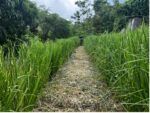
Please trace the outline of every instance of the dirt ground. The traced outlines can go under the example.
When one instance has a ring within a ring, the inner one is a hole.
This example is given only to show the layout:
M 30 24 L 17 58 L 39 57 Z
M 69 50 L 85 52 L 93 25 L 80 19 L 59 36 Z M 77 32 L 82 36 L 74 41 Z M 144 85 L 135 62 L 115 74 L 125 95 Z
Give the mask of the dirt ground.
M 105 111 L 123 111 L 121 104 L 116 100 L 107 86 L 104 81 L 100 74 L 96 71 L 90 62 L 89 57 L 86 53 L 83 46 L 79 46 L 75 51 L 70 58 L 58 71 L 56 75 L 51 82 L 48 83 L 44 89 L 42 95 L 39 99 L 37 103 L 37 107 L 32 111 L 41 112 L 56 112 L 54 111 L 61 112 L 89 112 L 100 111 L 98 112 Z

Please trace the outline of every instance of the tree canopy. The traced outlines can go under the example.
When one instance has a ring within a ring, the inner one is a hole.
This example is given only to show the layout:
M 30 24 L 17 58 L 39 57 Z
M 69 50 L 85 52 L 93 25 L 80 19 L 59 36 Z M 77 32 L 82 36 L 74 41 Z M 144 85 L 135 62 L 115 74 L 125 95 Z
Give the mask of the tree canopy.
M 11 42 L 15 42 L 19 39 L 23 40 L 25 38 L 24 35 L 28 33 L 28 34 L 39 35 L 42 40 L 52 39 L 59 38 L 65 38 L 70 36 L 71 34 L 71 23 L 64 19 L 59 16 L 59 15 L 50 13 L 44 8 L 37 7 L 36 4 L 28 0 L 0 0 L 0 44 L 8 43 L 6 42 L 9 40 L 13 41 Z
M 38 6 L 34 3 L 28 0 L 0 0 L 0 44 L 4 44 L 8 42 L 8 40 L 13 41 L 11 42 L 16 42 L 20 40 L 25 40 L 25 36 L 26 34 L 37 35 L 44 41 L 48 40 L 46 39 L 66 38 L 72 35 L 89 34 L 94 34 L 106 32 L 119 31 L 125 27 L 128 22 L 129 18 L 138 16 L 144 19 L 144 22 L 148 24 L 149 6 L 148 7 L 149 1 L 147 0 L 127 0 L 123 3 L 120 3 L 119 0 L 113 0 L 113 4 L 109 3 L 108 0 L 94 0 L 94 3 L 91 3 L 91 0 L 79 0 L 75 3 L 79 8 L 79 10 L 75 12 L 73 16 L 72 17 L 75 21 L 73 25 L 70 21 L 68 21 L 61 17 L 57 14 L 53 14 L 49 12 L 46 8 L 40 7 L 36 7 Z
M 108 1 L 110 0 L 94 0 L 94 3 L 92 4 L 86 5 L 84 4 L 88 4 L 90 0 L 78 0 L 76 3 L 80 10 L 79 10 L 74 14 L 74 18 L 76 22 L 76 24 L 79 23 L 79 17 L 81 18 L 83 13 L 85 15 L 90 12 L 89 11 L 84 9 L 90 9 L 91 6 L 94 12 L 94 14 L 92 11 L 92 15 L 89 19 L 89 17 L 87 17 L 83 20 L 86 20 L 90 21 L 91 24 L 87 23 L 87 21 L 80 23 L 81 26 L 88 25 L 90 25 L 92 34 L 93 33 L 101 33 L 105 32 L 120 31 L 126 26 L 130 18 L 137 17 L 144 19 L 144 22 L 148 24 L 149 7 L 148 4 L 149 4 L 148 0 L 127 0 L 123 3 L 120 3 L 119 0 L 113 0 L 113 4 Z M 87 30 L 83 27 L 84 29 L 81 30 L 85 31 L 87 35 L 88 34 Z

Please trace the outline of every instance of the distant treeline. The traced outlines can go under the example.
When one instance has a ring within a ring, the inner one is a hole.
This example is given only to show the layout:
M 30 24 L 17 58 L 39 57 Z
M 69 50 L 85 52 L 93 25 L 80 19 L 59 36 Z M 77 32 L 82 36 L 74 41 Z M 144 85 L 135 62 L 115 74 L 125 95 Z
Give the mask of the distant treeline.
M 52 39 L 54 40 L 57 38 L 66 38 L 73 35 L 90 34 L 95 34 L 99 33 L 115 31 L 119 31 L 123 28 L 125 27 L 128 22 L 129 18 L 136 16 L 139 16 L 143 18 L 145 23 L 148 23 L 149 7 L 149 1 L 147 0 L 126 0 L 126 2 L 122 3 L 119 2 L 119 0 L 113 0 L 113 4 L 111 4 L 106 0 L 94 0 L 94 3 L 90 3 L 90 0 L 79 0 L 75 3 L 80 9 L 71 17 L 74 19 L 74 23 L 73 23 L 62 18 L 58 15 L 56 14 L 52 14 L 46 9 L 41 7 L 37 7 L 36 4 L 28 0 L 0 0 L 0 45 L 2 45 L 8 42 L 9 41 L 17 43 L 23 40 L 27 40 L 25 37 L 26 34 L 31 35 L 37 35 L 44 41 L 48 39 Z
M 9 39 L 12 42 L 16 42 L 20 40 L 25 40 L 25 34 L 36 35 L 37 35 L 43 39 L 44 41 L 48 39 L 63 38 L 69 37 L 71 34 L 71 23 L 68 21 L 62 18 L 58 15 L 49 13 L 44 7 L 42 8 L 37 7 L 36 4 L 28 0 L 0 0 L 0 43 L 1 45 L 6 43 Z
M 150 23 L 148 22 L 149 12 L 149 1 L 147 0 L 124 0 L 124 2 L 122 3 L 118 2 L 121 0 L 112 0 L 113 3 L 110 3 L 110 0 L 94 0 L 94 3 L 91 3 L 91 0 L 78 0 L 76 3 L 76 5 L 80 8 L 72 17 L 76 22 L 76 27 L 80 27 L 80 31 L 82 31 L 82 33 L 91 34 L 109 32 L 115 31 L 117 32 L 122 30 L 126 26 L 130 19 L 135 18 L 133 17 L 138 17 L 144 20 L 144 23 Z

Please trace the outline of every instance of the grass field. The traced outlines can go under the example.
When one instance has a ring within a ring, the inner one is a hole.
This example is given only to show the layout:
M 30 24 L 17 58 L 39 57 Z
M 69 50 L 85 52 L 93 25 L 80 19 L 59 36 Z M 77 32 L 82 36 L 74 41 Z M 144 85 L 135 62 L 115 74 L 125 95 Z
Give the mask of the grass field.
M 122 33 L 107 33 L 97 36 L 88 36 L 85 40 L 84 46 L 91 59 L 97 68 L 98 68 L 101 75 L 105 77 L 106 81 L 115 95 L 124 106 L 124 109 L 128 111 L 149 111 L 149 69 L 148 65 L 149 61 L 149 44 L 148 27 L 144 25 L 134 31 L 127 30 L 126 32 Z M 18 55 L 15 54 L 15 50 L 11 48 L 8 55 L 4 57 L 3 47 L 0 45 L 0 92 L 0 111 L 31 111 L 35 105 L 37 98 L 40 94 L 42 89 L 45 85 L 46 82 L 48 82 L 65 61 L 66 61 L 73 51 L 79 44 L 78 39 L 74 37 L 67 39 L 59 39 L 54 42 L 50 41 L 43 43 L 38 38 L 34 38 L 28 37 L 31 39 L 28 43 L 24 43 L 20 46 L 18 51 Z
M 31 39 L 27 45 L 27 43 L 21 44 L 17 58 L 15 54 L 13 49 L 9 49 L 9 53 L 7 57 L 4 57 L 3 47 L 0 47 L 0 92 L 1 90 L 0 97 L 0 111 L 29 111 L 33 108 L 37 98 L 41 90 L 44 86 L 44 85 L 64 62 L 70 55 L 78 44 L 78 39 L 76 38 L 62 39 L 55 42 L 48 41 L 44 43 L 35 38 L 31 38 Z
M 134 31 L 129 30 L 124 33 L 114 33 L 104 34 L 97 36 L 89 36 L 85 41 L 85 48 L 90 55 L 92 60 L 96 66 L 100 70 L 101 74 L 105 76 L 107 82 L 111 88 L 111 90 L 117 93 L 117 97 L 121 100 L 123 105 L 124 105 L 126 110 L 131 111 L 148 111 L 149 109 L 149 64 L 148 66 L 149 60 L 149 37 L 148 26 L 143 26 Z

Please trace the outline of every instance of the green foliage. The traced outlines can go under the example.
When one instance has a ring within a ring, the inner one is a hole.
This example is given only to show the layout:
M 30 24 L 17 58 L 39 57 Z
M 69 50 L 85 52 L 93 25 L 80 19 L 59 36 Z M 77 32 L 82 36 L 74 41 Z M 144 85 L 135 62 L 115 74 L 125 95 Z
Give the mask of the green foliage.
M 120 9 L 118 13 L 123 14 L 127 16 L 148 16 L 149 14 L 149 4 L 148 6 L 149 2 L 148 0 L 129 0 L 125 2 L 122 6 L 121 8 L 120 6 Z
M 111 90 L 117 93 L 118 97 L 122 100 L 122 103 L 128 111 L 148 111 L 149 109 L 149 69 L 148 67 L 149 55 L 148 56 L 149 51 L 148 46 L 149 48 L 148 30 L 148 26 L 142 26 L 142 27 L 134 31 L 128 31 L 123 34 L 121 33 L 117 33 L 103 34 L 99 36 L 88 37 L 85 41 L 85 48 L 90 55 L 93 61 L 100 71 L 105 77 L 107 82 L 111 87 L 112 88 Z
M 26 27 L 24 21 L 21 19 L 23 18 L 21 14 L 21 12 L 19 8 L 19 1 L 17 0 L 9 1 L 11 0 L 1 0 L 0 7 L 0 44 L 4 44 L 9 39 L 13 41 L 15 41 L 15 39 L 16 37 L 21 38 L 21 34 L 23 34 L 25 30 Z
M 15 43 L 19 40 L 17 39 L 24 39 L 23 35 L 25 35 L 26 34 L 27 26 L 29 26 L 31 31 L 34 33 L 36 32 L 36 28 L 38 24 L 37 22 L 38 10 L 35 4 L 32 3 L 27 0 L 2 0 L 0 6 L 0 44 L 4 44 L 8 42 L 8 40 Z
M 94 7 L 95 15 L 93 19 L 94 19 L 93 21 L 93 25 L 95 28 L 95 32 L 98 33 L 102 33 L 106 31 L 110 32 L 111 31 L 113 30 L 114 18 L 112 11 L 113 11 L 113 7 L 109 5 L 107 1 L 105 0 L 95 0 L 94 3 Z
M 148 19 L 149 6 L 148 5 L 148 0 L 129 0 L 123 3 L 120 3 L 119 0 L 113 0 L 113 4 L 109 2 L 111 1 L 109 0 L 94 0 L 94 2 L 93 4 L 89 4 L 89 0 L 78 0 L 76 3 L 80 10 L 75 13 L 73 17 L 74 17 L 76 24 L 81 24 L 75 27 L 85 32 L 87 34 L 97 34 L 107 32 L 117 31 L 118 32 L 125 28 L 128 23 L 130 18 L 139 17 L 145 20 L 143 21 L 148 24 L 149 20 Z M 94 9 L 93 10 L 93 11 L 90 10 Z
M 73 50 L 78 44 L 78 39 L 76 38 L 71 38 L 64 40 L 65 39 L 57 40 L 55 41 L 57 42 L 48 41 L 44 43 L 42 43 L 36 36 L 35 38 L 30 40 L 28 44 L 26 43 L 20 45 L 19 53 L 18 57 L 15 57 L 14 53 L 15 54 L 13 49 L 9 48 L 9 53 L 7 57 L 4 57 L 4 54 L 2 50 L 4 48 L 0 46 L 0 92 L 1 90 L 0 97 L 0 111 L 31 111 L 36 101 L 37 97 L 41 91 L 44 85 L 48 80 L 57 70 L 64 62 L 66 60 Z
M 124 28 L 125 28 L 129 21 L 129 19 L 136 17 L 142 18 L 144 21 L 144 22 L 148 24 L 148 20 L 149 22 L 148 17 L 149 17 L 148 14 L 149 16 L 148 12 L 149 12 L 148 0 L 127 0 L 125 3 L 121 4 L 117 1 L 119 0 L 115 0 L 114 3 L 113 10 L 113 14 L 115 19 L 114 20 L 114 29 L 112 30 L 116 31 L 120 31 Z
M 72 19 L 76 20 L 75 21 L 74 29 L 76 34 L 78 35 L 85 34 L 89 34 L 93 33 L 92 19 L 93 11 L 92 13 L 93 9 L 92 11 L 92 5 L 90 0 L 85 0 L 81 1 L 83 0 L 79 0 L 74 3 L 79 7 L 79 11 L 78 9 L 74 14 L 74 16 L 72 16 Z M 76 30 L 77 29 L 79 30 Z
M 68 21 L 60 17 L 59 15 L 55 14 L 49 14 L 47 10 L 43 9 L 40 13 L 40 22 L 39 26 L 40 30 L 39 32 L 39 36 L 45 41 L 48 39 L 53 39 L 53 40 L 57 38 L 66 38 L 71 35 L 71 23 Z
M 66 20 L 62 18 L 58 15 L 49 13 L 46 9 L 38 8 L 35 4 L 28 0 L 1 0 L 0 7 L 0 44 L 2 45 L 9 42 L 7 41 L 9 40 L 15 43 L 20 39 L 22 40 L 24 39 L 24 35 L 28 33 L 28 34 L 32 34 L 36 35 L 39 34 L 44 41 L 48 39 L 63 38 L 69 37 L 71 34 L 71 26 L 70 28 L 71 23 Z

